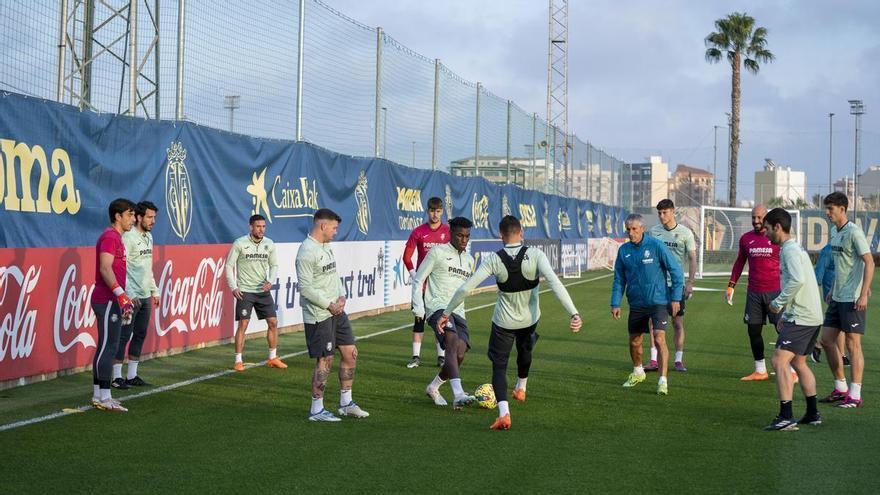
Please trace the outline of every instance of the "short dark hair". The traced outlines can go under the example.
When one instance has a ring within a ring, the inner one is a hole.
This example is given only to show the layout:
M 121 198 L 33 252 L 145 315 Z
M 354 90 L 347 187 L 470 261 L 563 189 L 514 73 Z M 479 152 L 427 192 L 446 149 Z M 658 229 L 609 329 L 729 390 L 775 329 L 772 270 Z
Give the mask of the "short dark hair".
M 502 218 L 499 224 L 499 230 L 502 236 L 507 236 L 522 231 L 522 226 L 519 219 L 511 215 L 507 215 Z
M 675 206 L 672 200 L 668 199 L 664 199 L 660 201 L 659 201 L 656 207 L 658 211 L 670 209 L 674 209 L 676 207 Z
M 340 216 L 332 210 L 325 208 L 321 208 L 314 212 L 313 222 L 316 222 L 320 220 L 334 220 L 337 222 L 341 222 L 342 220 Z
M 773 208 L 764 218 L 764 223 L 772 227 L 777 224 L 781 226 L 782 230 L 786 233 L 790 233 L 791 225 L 791 216 L 784 208 Z
M 111 224 L 115 222 L 117 214 L 122 214 L 130 210 L 134 212 L 136 208 L 135 202 L 124 198 L 117 198 L 110 203 L 108 209 L 109 219 Z
M 456 231 L 462 229 L 469 229 L 473 227 L 472 221 L 467 218 L 463 217 L 455 217 L 449 221 L 450 231 Z
M 441 198 L 437 197 L 432 197 L 428 199 L 427 203 L 427 207 L 429 210 L 434 209 L 442 209 L 443 207 L 443 201 Z
M 136 204 L 135 211 L 135 217 L 142 217 L 146 215 L 147 210 L 152 210 L 158 212 L 157 206 L 153 203 L 149 201 L 142 201 Z
M 259 221 L 265 221 L 266 219 L 262 215 L 258 214 L 255 214 L 251 216 L 249 220 L 249 224 L 252 225 L 256 222 Z
M 825 196 L 823 202 L 824 206 L 842 206 L 846 211 L 848 208 L 848 197 L 843 193 L 839 191 L 835 191 Z

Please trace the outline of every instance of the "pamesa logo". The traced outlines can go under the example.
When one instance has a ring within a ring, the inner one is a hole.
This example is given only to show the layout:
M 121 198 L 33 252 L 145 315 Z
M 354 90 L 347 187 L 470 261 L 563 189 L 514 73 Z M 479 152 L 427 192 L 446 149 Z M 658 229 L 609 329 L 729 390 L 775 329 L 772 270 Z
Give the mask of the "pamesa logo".
M 167 161 L 165 175 L 166 211 L 173 231 L 181 240 L 185 240 L 191 228 L 192 214 L 192 189 L 186 164 L 187 152 L 180 142 L 173 142 L 167 150 Z

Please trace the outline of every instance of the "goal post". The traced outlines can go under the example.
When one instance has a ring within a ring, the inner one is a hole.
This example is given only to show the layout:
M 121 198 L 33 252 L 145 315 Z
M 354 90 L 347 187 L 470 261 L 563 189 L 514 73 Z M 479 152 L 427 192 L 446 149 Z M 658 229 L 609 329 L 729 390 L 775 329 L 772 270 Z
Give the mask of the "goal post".
M 697 235 L 698 245 L 698 270 L 697 277 L 729 275 L 738 253 L 738 247 L 740 236 L 754 229 L 751 223 L 751 208 L 722 207 L 702 206 L 700 213 L 699 231 Z M 800 210 L 787 210 L 792 216 L 792 237 L 800 243 L 801 221 Z M 743 272 L 747 273 L 748 265 Z

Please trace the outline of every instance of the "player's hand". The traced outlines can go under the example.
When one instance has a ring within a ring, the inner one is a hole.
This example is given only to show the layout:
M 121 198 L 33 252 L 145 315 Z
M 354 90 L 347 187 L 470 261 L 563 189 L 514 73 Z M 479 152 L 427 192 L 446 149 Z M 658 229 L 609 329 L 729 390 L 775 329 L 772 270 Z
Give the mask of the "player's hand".
M 345 311 L 344 310 L 347 300 L 345 296 L 341 296 L 337 299 L 337 303 L 339 304 L 341 310 Z
M 156 296 L 152 296 L 152 301 L 154 309 L 155 308 L 159 308 L 160 302 L 160 296 L 158 295 L 154 295 Z
M 333 302 L 329 305 L 327 309 L 331 314 L 331 315 L 336 316 L 342 313 L 342 308 L 340 305 L 338 300 Z
M 673 317 L 674 316 L 678 315 L 678 314 L 680 310 L 680 302 L 678 301 L 672 301 L 670 304 L 672 312 Z
M 621 311 L 619 307 L 615 308 L 612 308 L 611 310 L 611 314 L 613 318 L 619 320 Z
M 855 303 L 854 307 L 858 311 L 865 311 L 867 306 L 868 300 L 869 295 L 865 294 L 867 295 L 860 296 Z
M 829 290 L 828 294 L 826 295 L 825 300 L 826 304 L 830 304 L 830 303 L 832 300 L 832 292 Z
M 772 313 L 777 314 L 781 312 L 782 310 L 782 308 L 776 305 L 771 303 L 769 306 L 769 309 Z
M 272 283 L 271 283 L 267 281 L 262 284 L 263 293 L 264 292 L 268 292 L 272 287 Z
M 450 317 L 447 315 L 443 314 L 439 319 L 437 325 L 437 329 L 438 333 L 442 334 L 445 333 L 445 329 L 447 325 L 449 322 Z
M 132 300 L 132 302 L 134 309 L 137 309 L 141 307 L 142 303 L 140 299 L 138 298 L 136 298 Z
M 240 289 L 237 288 L 233 290 L 232 293 L 235 298 L 239 300 L 242 300 L 243 297 Z
M 733 304 L 734 292 L 734 288 L 732 287 L 728 287 L 725 292 L 724 299 L 727 304 L 732 306 Z
M 123 292 L 117 296 L 117 300 L 122 314 L 123 315 L 131 314 L 134 309 L 134 304 L 127 294 Z
M 693 293 L 693 281 L 689 280 L 685 282 L 684 293 L 685 300 L 686 299 L 690 299 Z
M 571 316 L 570 323 L 570 328 L 573 333 L 579 332 L 582 326 L 583 322 L 579 314 L 575 314 Z
M 416 271 L 414 270 L 409 270 L 409 274 L 411 279 L 414 279 L 416 275 Z
M 776 325 L 776 328 L 777 334 L 781 333 L 784 322 L 783 318 L 781 317 L 779 318 L 778 318 L 775 327 Z

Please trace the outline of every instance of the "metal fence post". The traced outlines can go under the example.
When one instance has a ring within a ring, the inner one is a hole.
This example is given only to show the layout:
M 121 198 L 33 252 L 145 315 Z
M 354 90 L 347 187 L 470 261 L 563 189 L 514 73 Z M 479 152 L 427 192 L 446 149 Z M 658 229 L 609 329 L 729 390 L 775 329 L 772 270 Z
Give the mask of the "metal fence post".
M 439 58 L 435 60 L 434 83 L 434 89 L 432 135 L 432 151 L 431 166 L 432 170 L 436 170 L 437 160 L 437 143 L 439 107 L 439 90 L 440 92 L 439 82 L 441 63 Z
M 67 34 L 67 0 L 61 0 L 58 51 L 57 80 L 57 94 L 56 99 L 59 103 L 63 103 L 64 91 L 65 71 L 66 42 Z
M 508 98 L 507 103 L 506 144 L 506 168 L 507 178 L 506 183 L 509 184 L 511 183 L 510 177 L 511 169 L 510 161 L 511 159 L 511 118 L 512 102 Z
M 477 81 L 476 92 L 476 104 L 475 147 L 475 176 L 479 176 L 479 165 L 480 143 L 480 98 L 482 87 L 481 83 Z
M 303 81 L 303 65 L 304 43 L 304 28 L 305 0 L 299 0 L 299 17 L 297 59 L 296 103 L 296 115 L 295 138 L 297 142 L 302 141 L 302 109 Z
M 177 48 L 176 83 L 175 120 L 180 120 L 184 119 L 183 106 L 184 82 L 184 70 L 185 66 L 184 62 L 185 46 L 185 0 L 178 0 Z
M 537 114 L 533 112 L 532 119 L 532 131 L 531 164 L 531 189 L 535 189 L 535 177 L 536 155 L 536 145 L 537 147 L 536 138 L 536 132 Z
M 137 25 L 138 21 L 137 14 L 137 8 L 138 2 L 135 0 L 131 0 L 129 4 L 129 60 L 129 98 L 128 113 L 132 116 L 136 116 L 137 92 L 137 84 L 139 76 L 138 59 L 137 49 L 138 45 Z M 87 35 L 91 36 L 91 32 Z
M 382 63 L 383 36 L 384 36 L 383 28 L 377 26 L 376 31 L 377 36 L 376 47 L 376 67 L 375 96 L 374 149 L 374 156 L 379 158 L 380 140 L 380 114 L 382 106 L 381 97 Z

